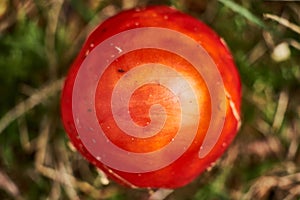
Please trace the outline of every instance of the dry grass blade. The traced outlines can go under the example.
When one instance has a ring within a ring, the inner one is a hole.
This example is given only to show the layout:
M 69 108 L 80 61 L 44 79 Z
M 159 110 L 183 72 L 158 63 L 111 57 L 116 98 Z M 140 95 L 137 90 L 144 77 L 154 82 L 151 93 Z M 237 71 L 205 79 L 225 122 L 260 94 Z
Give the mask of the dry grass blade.
M 277 15 L 269 14 L 264 14 L 264 17 L 275 21 L 286 27 L 295 32 L 299 34 L 300 34 L 300 26 L 297 25 L 290 22 L 286 19 L 278 16 Z
M 286 197 L 285 193 L 290 193 L 289 198 L 284 198 L 287 199 L 296 199 L 296 198 L 299 194 L 299 187 L 297 187 L 299 184 L 300 178 L 300 174 L 298 173 L 297 173 L 289 175 L 280 177 L 281 176 L 263 176 L 258 179 L 257 180 L 252 186 L 246 195 L 244 199 L 270 199 L 270 193 L 272 193 L 272 190 L 277 190 L 273 192 L 277 193 L 275 195 L 276 199 L 279 199 L 280 196 L 282 200 L 284 196 L 285 197 Z
M 281 127 L 285 114 L 285 113 L 287 109 L 289 98 L 289 96 L 286 91 L 282 91 L 280 94 L 278 102 L 278 104 L 274 119 L 272 127 L 276 131 Z
M 1 171 L 0 172 L 0 188 L 4 190 L 8 193 L 13 197 L 16 199 L 23 199 L 20 197 L 20 193 L 18 188 L 14 182 L 10 179 L 8 175 Z
M 294 186 L 294 187 L 290 189 L 289 193 L 290 194 L 283 199 L 284 200 L 292 200 L 296 197 L 299 197 L 300 193 L 300 185 L 298 185 Z
M 41 103 L 61 90 L 63 82 L 64 82 L 64 78 L 61 78 L 47 85 L 32 95 L 26 100 L 21 102 L 18 104 L 12 109 L 5 114 L 0 120 L 0 134 L 15 120 L 37 105 Z
M 293 39 L 289 39 L 288 42 L 291 46 L 300 51 L 300 43 Z
M 12 12 L 6 17 L 1 21 L 0 22 L 0 33 L 4 32 L 6 30 L 10 27 L 17 22 L 19 16 L 23 15 L 27 15 L 30 14 L 35 11 L 36 7 L 35 6 L 34 1 L 28 1 L 22 2 L 24 1 L 20 1 L 18 2 L 14 2 L 17 8 L 15 12 Z
M 147 200 L 163 200 L 173 192 L 175 190 L 169 189 L 160 189 L 156 191 L 151 193 L 149 199 Z
M 46 53 L 48 60 L 48 61 L 50 68 L 50 75 L 53 80 L 56 76 L 57 72 L 57 57 L 55 49 L 55 39 L 57 27 L 59 19 L 59 14 L 61 11 L 64 0 L 57 0 L 57 1 L 53 1 L 50 9 L 47 16 L 48 18 L 48 23 L 46 29 L 45 45 L 46 49 Z
M 68 194 L 69 199 L 78 200 L 80 199 L 77 194 L 75 184 L 74 186 L 74 182 L 71 182 L 66 175 L 66 174 L 73 175 L 73 171 L 72 168 L 71 163 L 68 156 L 67 150 L 62 140 L 57 140 L 56 143 L 59 144 L 57 148 L 55 148 L 59 157 L 58 162 L 58 171 L 63 175 L 62 178 L 68 185 L 69 186 L 64 186 L 64 191 L 66 191 L 67 196 Z
M 32 145 L 33 147 L 32 143 L 29 138 L 28 128 L 26 123 L 24 117 L 21 117 L 17 120 L 18 122 L 20 137 L 20 143 L 22 147 L 22 149 L 23 149 L 27 152 L 33 151 L 32 150 Z
M 67 173 L 62 174 L 62 171 L 57 170 L 43 165 L 39 165 L 37 169 L 42 175 L 51 179 L 61 184 L 71 187 L 74 185 L 80 190 L 93 198 L 98 199 L 101 197 L 101 191 L 95 188 L 90 184 L 86 182 L 77 180 L 75 177 Z
M 129 0 L 131 1 L 126 0 L 122 0 L 122 9 L 129 9 L 135 7 L 136 7 L 136 6 L 138 2 L 137 0 Z
M 264 56 L 268 49 L 267 48 L 263 41 L 261 41 L 257 43 L 249 53 L 248 57 L 248 61 L 250 65 L 254 63 Z
M 59 196 L 59 194 L 55 194 L 55 192 L 58 193 L 57 187 L 62 186 L 65 190 L 69 198 L 74 200 L 79 199 L 76 191 L 78 190 L 89 195 L 90 196 L 95 199 L 99 199 L 102 196 L 99 190 L 90 184 L 86 182 L 77 180 L 74 176 L 68 159 L 66 150 L 63 144 L 58 142 L 64 142 L 59 140 L 55 143 L 59 143 L 58 144 L 56 149 L 59 156 L 58 166 L 53 168 L 49 166 L 45 166 L 45 162 L 47 155 L 53 155 L 49 151 L 48 147 L 49 137 L 51 126 L 48 117 L 45 117 L 42 121 L 40 134 L 37 140 L 37 151 L 35 155 L 35 167 L 38 173 L 50 179 L 55 183 L 57 183 L 60 185 L 54 185 L 54 192 L 52 195 Z M 108 193 L 107 196 L 111 195 L 111 193 Z M 55 163 L 52 164 L 55 165 Z
M 82 29 L 74 39 L 72 42 L 72 47 L 68 49 L 66 53 L 65 52 L 65 57 L 68 58 L 68 59 L 73 57 L 77 51 L 77 50 L 81 48 L 82 43 L 86 38 L 88 34 L 89 33 L 94 29 L 97 24 L 99 24 L 105 19 L 112 16 L 117 13 L 118 10 L 114 7 L 114 6 L 111 5 L 107 6 L 97 13 L 94 18 L 90 20 L 86 26 L 82 28 Z
M 299 131 L 299 126 L 300 128 L 298 121 L 293 121 L 291 124 L 290 128 L 287 129 L 286 134 L 287 139 L 291 142 L 290 143 L 287 153 L 287 156 L 286 156 L 288 160 L 293 160 L 297 157 L 297 153 L 299 148 L 299 136 L 300 138 Z
M 269 157 L 273 157 L 275 156 L 279 157 L 282 152 L 283 147 L 278 138 L 273 136 L 269 136 L 262 140 L 257 140 L 248 144 L 246 151 L 250 154 L 257 156 L 261 159 L 265 159 Z

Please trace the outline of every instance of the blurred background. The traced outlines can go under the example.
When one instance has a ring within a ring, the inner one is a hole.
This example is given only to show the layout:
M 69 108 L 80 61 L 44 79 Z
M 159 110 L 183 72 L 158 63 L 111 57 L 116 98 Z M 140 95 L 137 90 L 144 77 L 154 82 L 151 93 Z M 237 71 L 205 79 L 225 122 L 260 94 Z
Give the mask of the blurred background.
M 216 162 L 215 166 L 205 172 L 189 185 L 174 191 L 163 199 L 170 200 L 241 199 L 269 199 L 288 200 L 300 198 L 300 152 L 299 148 L 300 126 L 300 2 L 294 1 L 230 0 L 79 0 L 0 0 L 0 174 L 0 199 L 27 199 L 31 200 L 40 199 L 83 199 L 134 200 L 146 199 L 154 192 L 142 189 L 136 190 L 122 187 L 106 179 L 102 172 L 94 168 L 75 151 L 64 132 L 60 118 L 59 100 L 64 77 L 89 32 L 104 20 L 122 10 L 138 6 L 160 4 L 173 6 L 203 21 L 211 27 L 226 41 L 234 56 L 243 83 L 242 126 L 235 140 L 223 156 Z

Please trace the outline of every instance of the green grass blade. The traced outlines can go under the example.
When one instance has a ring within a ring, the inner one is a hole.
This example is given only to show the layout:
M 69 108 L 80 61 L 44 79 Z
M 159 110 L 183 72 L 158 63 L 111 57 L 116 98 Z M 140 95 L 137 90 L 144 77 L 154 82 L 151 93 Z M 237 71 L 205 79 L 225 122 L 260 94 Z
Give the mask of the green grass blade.
M 261 20 L 253 14 L 250 11 L 236 3 L 230 0 L 217 0 L 220 2 L 230 9 L 244 17 L 255 24 L 263 28 L 265 28 L 265 26 L 262 20 Z

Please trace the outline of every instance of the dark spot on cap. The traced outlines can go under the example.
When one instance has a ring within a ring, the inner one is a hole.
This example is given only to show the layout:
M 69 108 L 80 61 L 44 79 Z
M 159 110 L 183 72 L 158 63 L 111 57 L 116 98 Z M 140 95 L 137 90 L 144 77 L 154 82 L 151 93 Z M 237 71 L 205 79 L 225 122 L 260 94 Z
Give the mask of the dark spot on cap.
M 126 71 L 124 69 L 120 68 L 118 70 L 119 73 L 124 73 Z

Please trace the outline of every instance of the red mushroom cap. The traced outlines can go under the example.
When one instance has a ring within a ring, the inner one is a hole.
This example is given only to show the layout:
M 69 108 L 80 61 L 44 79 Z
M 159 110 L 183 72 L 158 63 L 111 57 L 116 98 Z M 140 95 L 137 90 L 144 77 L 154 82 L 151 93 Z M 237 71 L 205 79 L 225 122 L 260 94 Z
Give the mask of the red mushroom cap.
M 81 154 L 89 161 L 105 172 L 110 178 L 122 184 L 133 187 L 170 188 L 176 188 L 188 184 L 220 157 L 234 138 L 240 125 L 241 82 L 231 54 L 223 40 L 209 27 L 197 19 L 167 6 L 152 6 L 144 8 L 124 11 L 108 19 L 101 24 L 91 33 L 71 67 L 65 82 L 61 102 L 62 120 L 66 131 L 71 141 Z

